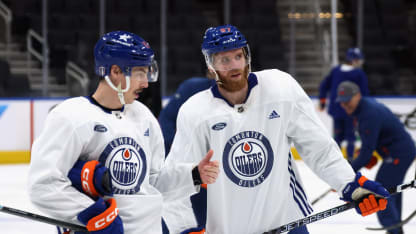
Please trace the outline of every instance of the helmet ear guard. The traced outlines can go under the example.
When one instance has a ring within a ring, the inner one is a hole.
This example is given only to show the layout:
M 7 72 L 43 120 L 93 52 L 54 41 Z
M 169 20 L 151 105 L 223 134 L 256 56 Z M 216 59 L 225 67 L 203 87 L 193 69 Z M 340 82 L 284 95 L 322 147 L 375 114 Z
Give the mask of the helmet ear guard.
M 98 67 L 98 70 L 96 72 L 98 76 L 99 74 L 99 77 L 103 77 L 105 76 L 107 72 L 106 71 L 106 67 L 102 66 Z

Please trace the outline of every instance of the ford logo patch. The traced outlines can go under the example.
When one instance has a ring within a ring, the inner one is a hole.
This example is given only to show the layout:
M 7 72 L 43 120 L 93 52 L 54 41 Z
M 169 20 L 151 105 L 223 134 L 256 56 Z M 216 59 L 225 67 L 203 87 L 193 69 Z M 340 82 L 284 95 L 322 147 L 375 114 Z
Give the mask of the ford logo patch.
M 212 129 L 217 131 L 221 130 L 225 128 L 227 124 L 223 122 L 219 122 L 221 123 L 218 123 L 212 126 Z
M 107 130 L 107 129 L 104 125 L 99 124 L 95 125 L 94 130 L 94 131 L 99 132 L 106 132 Z

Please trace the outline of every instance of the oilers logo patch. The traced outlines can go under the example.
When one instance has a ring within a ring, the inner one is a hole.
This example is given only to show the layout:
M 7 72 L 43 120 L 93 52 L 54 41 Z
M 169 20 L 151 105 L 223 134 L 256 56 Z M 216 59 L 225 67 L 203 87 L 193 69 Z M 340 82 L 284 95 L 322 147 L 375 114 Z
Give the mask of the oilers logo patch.
M 244 131 L 246 132 L 241 132 L 235 135 L 228 140 L 224 149 L 223 158 L 223 164 L 224 170 L 228 178 L 236 184 L 243 187 L 254 187 L 262 183 L 270 173 L 273 165 L 274 158 L 272 149 L 268 139 L 261 133 L 253 131 Z
M 145 154 L 142 148 L 137 144 L 135 140 L 129 137 L 122 137 L 115 139 L 108 144 L 100 156 L 99 162 L 104 164 L 109 170 L 111 175 L 114 194 L 134 194 L 138 192 L 146 174 L 147 166 Z

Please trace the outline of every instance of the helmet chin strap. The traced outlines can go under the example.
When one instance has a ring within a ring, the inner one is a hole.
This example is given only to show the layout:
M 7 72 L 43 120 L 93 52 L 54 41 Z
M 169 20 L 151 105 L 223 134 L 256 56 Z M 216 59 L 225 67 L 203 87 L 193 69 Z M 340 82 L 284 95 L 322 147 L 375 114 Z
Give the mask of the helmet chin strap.
M 215 80 L 218 85 L 221 85 L 223 83 L 219 78 L 219 76 L 216 70 L 210 65 L 208 65 L 209 68 L 207 69 L 210 69 L 215 75 Z
M 108 75 L 107 75 L 104 77 L 107 83 L 111 88 L 117 92 L 119 100 L 122 105 L 125 105 L 124 93 L 128 91 L 130 87 L 130 76 L 125 76 L 126 84 L 126 88 L 124 89 L 121 88 L 121 81 L 115 88 L 115 86 L 110 79 Z
M 118 96 L 121 104 L 124 105 L 125 105 L 125 102 L 123 92 L 121 88 L 121 83 L 119 83 L 117 87 Z

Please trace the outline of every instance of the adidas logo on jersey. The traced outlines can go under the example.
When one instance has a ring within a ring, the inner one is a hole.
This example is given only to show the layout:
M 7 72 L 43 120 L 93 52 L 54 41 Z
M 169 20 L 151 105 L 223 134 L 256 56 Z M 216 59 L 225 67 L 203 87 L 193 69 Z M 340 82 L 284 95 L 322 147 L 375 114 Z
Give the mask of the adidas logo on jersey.
M 149 131 L 149 127 L 144 133 L 144 136 L 149 136 L 150 135 Z
M 279 118 L 280 116 L 274 109 L 270 114 L 268 118 L 270 119 Z

